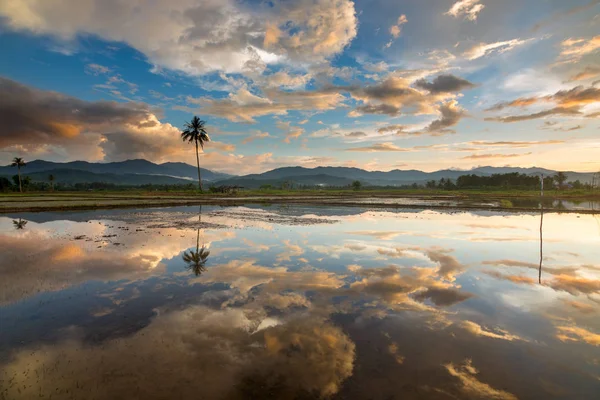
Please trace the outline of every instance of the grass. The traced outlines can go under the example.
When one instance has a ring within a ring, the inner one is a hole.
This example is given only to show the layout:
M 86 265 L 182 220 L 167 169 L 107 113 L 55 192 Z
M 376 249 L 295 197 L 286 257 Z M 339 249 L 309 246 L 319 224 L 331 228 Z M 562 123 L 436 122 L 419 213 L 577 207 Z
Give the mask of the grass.
M 342 189 L 304 189 L 300 190 L 290 189 L 262 189 L 242 190 L 234 194 L 200 193 L 196 190 L 183 191 L 161 191 L 133 190 L 111 191 L 52 192 L 0 193 L 0 212 L 64 210 L 156 206 L 169 206 L 203 204 L 239 204 L 247 201 L 255 203 L 301 202 L 314 204 L 335 205 L 336 199 L 344 200 L 346 205 L 352 205 L 351 199 L 357 199 L 356 205 L 364 205 L 365 198 L 411 198 L 425 200 L 494 201 L 502 208 L 509 208 L 517 210 L 537 209 L 540 193 L 536 190 L 479 189 L 467 190 L 411 189 L 377 188 L 366 188 L 356 191 L 349 188 Z M 568 200 L 574 202 L 600 201 L 600 193 L 582 190 L 574 190 L 556 191 L 546 191 L 544 198 L 546 201 L 559 200 Z M 377 204 L 377 199 L 369 203 Z M 474 204 L 473 208 L 481 207 Z

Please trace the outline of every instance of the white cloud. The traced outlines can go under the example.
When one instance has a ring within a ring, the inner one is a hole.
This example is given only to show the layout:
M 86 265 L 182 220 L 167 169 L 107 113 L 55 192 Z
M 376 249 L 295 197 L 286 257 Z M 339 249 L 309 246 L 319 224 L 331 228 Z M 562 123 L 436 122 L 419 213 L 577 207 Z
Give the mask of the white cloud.
M 260 5 L 252 9 L 234 0 L 139 0 L 125 1 L 81 0 L 74 2 L 55 0 L 32 0 L 26 1 L 7 1 L 0 3 L 0 16 L 5 18 L 7 28 L 54 36 L 61 43 L 71 43 L 81 34 L 92 34 L 111 41 L 125 42 L 142 53 L 159 68 L 167 68 L 193 75 L 198 75 L 213 71 L 242 72 L 249 63 L 256 62 L 256 55 L 265 63 L 279 62 L 283 57 L 304 62 L 320 62 L 340 52 L 357 34 L 357 22 L 353 2 L 349 0 L 307 0 L 291 2 L 275 2 L 273 6 Z
M 459 0 L 444 14 L 452 16 L 456 18 L 463 16 L 467 19 L 472 21 L 476 21 L 478 14 L 486 7 L 480 3 L 480 0 Z
M 485 56 L 490 54 L 494 52 L 503 53 L 510 51 L 532 40 L 533 39 L 520 40 L 522 39 L 512 39 L 512 40 L 496 42 L 494 43 L 480 43 L 474 46 L 469 49 L 463 54 L 466 58 L 470 60 L 474 60 Z

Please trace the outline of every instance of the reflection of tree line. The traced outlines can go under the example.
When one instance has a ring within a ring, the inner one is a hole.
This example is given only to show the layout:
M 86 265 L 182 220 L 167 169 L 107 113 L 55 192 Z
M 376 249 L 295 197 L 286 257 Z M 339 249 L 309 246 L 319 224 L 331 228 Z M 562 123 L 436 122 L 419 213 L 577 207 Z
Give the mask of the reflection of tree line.
M 201 215 L 202 210 L 200 205 L 199 214 L 199 225 L 197 229 L 197 238 L 195 251 L 191 250 L 185 251 L 182 256 L 182 258 L 188 270 L 193 271 L 196 276 L 201 275 L 206 269 L 206 264 L 210 251 L 205 247 L 204 243 L 200 247 L 200 237 Z

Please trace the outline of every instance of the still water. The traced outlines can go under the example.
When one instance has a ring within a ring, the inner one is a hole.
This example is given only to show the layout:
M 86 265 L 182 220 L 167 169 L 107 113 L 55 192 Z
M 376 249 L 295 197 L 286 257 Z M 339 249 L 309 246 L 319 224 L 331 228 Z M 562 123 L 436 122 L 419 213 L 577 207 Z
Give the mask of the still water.
M 202 207 L 26 214 L 0 217 L 0 399 L 262 399 L 338 398 L 343 399 L 548 399 L 599 399 L 600 390 L 600 215 L 544 214 L 540 242 L 540 214 L 530 214 L 293 206 L 251 207 Z

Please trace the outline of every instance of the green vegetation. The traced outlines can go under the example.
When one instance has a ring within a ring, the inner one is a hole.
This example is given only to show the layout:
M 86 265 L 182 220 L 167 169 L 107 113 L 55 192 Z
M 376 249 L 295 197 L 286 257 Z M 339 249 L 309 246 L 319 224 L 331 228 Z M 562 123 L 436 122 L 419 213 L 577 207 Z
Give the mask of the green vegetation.
M 204 144 L 210 141 L 210 138 L 207 133 L 205 127 L 205 121 L 201 120 L 195 115 L 190 122 L 185 124 L 185 129 L 181 133 L 181 137 L 183 141 L 187 141 L 190 143 L 194 142 L 195 146 L 197 162 L 199 191 L 202 192 L 202 184 L 200 167 L 199 160 L 199 144 L 203 151 L 204 148 Z

